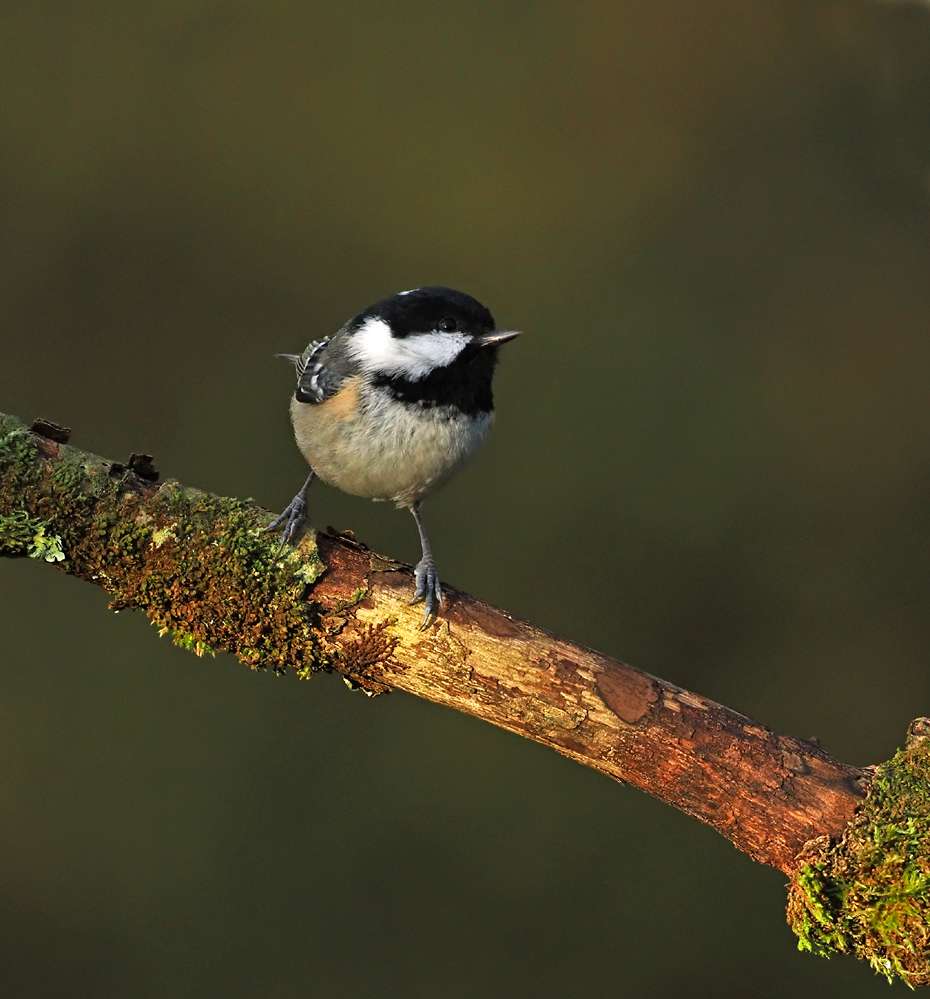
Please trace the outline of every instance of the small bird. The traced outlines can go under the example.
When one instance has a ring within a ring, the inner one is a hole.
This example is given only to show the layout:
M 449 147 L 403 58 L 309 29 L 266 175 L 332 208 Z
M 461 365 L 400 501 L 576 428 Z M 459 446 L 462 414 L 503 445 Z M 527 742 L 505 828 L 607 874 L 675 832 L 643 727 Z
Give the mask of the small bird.
M 449 288 L 433 286 L 403 291 L 363 309 L 332 336 L 311 342 L 300 355 L 280 354 L 294 364 L 298 382 L 289 407 L 297 445 L 311 468 L 305 483 L 281 514 L 268 526 L 269 531 L 281 530 L 283 543 L 291 543 L 307 519 L 307 489 L 316 477 L 350 494 L 393 503 L 412 512 L 418 531 L 423 555 L 415 568 L 415 591 L 411 603 L 425 601 L 424 628 L 434 618 L 443 596 L 436 565 L 420 512 L 422 498 L 447 480 L 486 438 L 494 417 L 492 382 L 499 347 L 519 335 L 517 330 L 498 331 L 491 312 L 471 296 Z

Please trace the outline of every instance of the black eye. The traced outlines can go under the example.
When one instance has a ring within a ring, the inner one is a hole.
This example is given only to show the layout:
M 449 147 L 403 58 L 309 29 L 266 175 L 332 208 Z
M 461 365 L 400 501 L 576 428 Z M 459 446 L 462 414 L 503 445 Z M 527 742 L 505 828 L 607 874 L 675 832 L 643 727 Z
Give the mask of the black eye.
M 441 331 L 448 332 L 453 332 L 457 330 L 457 321 L 451 317 L 444 317 L 439 322 L 438 326 Z

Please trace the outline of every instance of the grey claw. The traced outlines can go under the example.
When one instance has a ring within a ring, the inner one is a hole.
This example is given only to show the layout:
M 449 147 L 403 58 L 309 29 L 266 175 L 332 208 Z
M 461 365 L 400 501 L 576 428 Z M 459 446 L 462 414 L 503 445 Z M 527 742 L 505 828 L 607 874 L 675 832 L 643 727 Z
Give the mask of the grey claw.
M 424 618 L 420 628 L 425 629 L 437 614 L 439 605 L 443 602 L 443 594 L 438 575 L 438 571 L 432 561 L 421 561 L 415 568 L 415 591 L 410 603 L 411 605 L 425 600 Z
M 306 502 L 302 495 L 296 495 L 280 515 L 267 525 L 266 532 L 272 533 L 282 528 L 281 533 L 281 549 L 293 542 L 306 520 Z

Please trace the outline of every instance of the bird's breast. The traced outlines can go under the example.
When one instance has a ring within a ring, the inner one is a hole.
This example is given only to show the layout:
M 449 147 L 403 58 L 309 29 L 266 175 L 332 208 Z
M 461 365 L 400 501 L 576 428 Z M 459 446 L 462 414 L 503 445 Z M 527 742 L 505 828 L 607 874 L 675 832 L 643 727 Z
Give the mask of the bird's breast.
M 297 443 L 306 460 L 323 480 L 347 493 L 377 500 L 391 500 L 406 507 L 443 483 L 483 442 L 494 418 L 491 412 L 465 413 L 453 406 L 427 406 L 399 401 L 388 392 L 354 378 L 348 379 L 334 396 L 320 404 L 305 404 L 292 399 L 291 414 Z

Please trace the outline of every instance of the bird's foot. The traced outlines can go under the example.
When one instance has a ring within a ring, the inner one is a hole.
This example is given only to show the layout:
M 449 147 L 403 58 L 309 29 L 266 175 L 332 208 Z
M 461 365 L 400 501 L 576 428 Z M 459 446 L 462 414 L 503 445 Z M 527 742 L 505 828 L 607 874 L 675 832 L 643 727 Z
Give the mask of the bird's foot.
M 307 503 L 302 493 L 298 493 L 287 506 L 265 529 L 269 533 L 281 530 L 281 548 L 292 543 L 306 522 L 307 516 Z
M 424 600 L 425 604 L 424 618 L 421 626 L 421 630 L 426 628 L 437 613 L 439 605 L 443 602 L 443 595 L 436 566 L 431 559 L 421 559 L 415 569 L 415 594 L 409 603 L 413 604 Z

